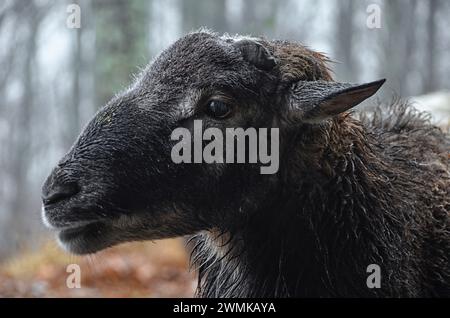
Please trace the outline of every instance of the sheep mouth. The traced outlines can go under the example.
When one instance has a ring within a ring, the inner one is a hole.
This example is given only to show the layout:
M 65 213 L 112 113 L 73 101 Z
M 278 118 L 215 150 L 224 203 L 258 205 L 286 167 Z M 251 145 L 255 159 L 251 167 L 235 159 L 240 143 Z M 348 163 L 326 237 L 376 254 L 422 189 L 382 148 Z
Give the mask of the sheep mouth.
M 68 227 L 57 231 L 57 235 L 58 241 L 62 248 L 73 254 L 82 255 L 95 253 L 113 245 L 108 224 L 100 221 L 95 221 L 83 225 Z
M 57 242 L 62 249 L 69 253 L 77 255 L 82 255 L 93 254 L 122 243 L 137 241 L 155 240 L 174 237 L 191 234 L 198 232 L 201 229 L 190 229 L 188 230 L 176 228 L 178 219 L 174 219 L 170 222 L 170 218 L 160 216 L 158 217 L 153 213 L 151 218 L 146 211 L 136 211 L 130 210 L 125 213 L 122 211 L 118 212 L 112 217 L 107 218 L 97 216 L 101 213 L 94 209 L 90 210 L 86 208 L 84 211 L 89 212 L 89 220 L 73 220 L 73 210 L 68 210 L 72 213 L 65 213 L 66 218 L 61 217 L 55 218 L 56 213 L 49 214 L 43 208 L 43 218 L 44 224 L 56 233 Z M 92 218 L 95 214 L 98 218 Z M 48 216 L 54 216 L 50 220 Z M 71 220 L 67 219 L 72 215 Z
M 73 240 L 86 233 L 93 230 L 99 226 L 101 222 L 91 222 L 86 224 L 69 227 L 61 229 L 58 232 L 58 236 L 61 240 L 65 241 L 69 241 Z
M 71 226 L 70 224 L 64 227 L 55 229 L 57 234 L 57 240 L 60 246 L 69 253 L 77 255 L 82 255 L 93 254 L 122 243 L 138 240 L 142 240 L 142 237 L 130 228 L 120 222 L 116 219 L 100 219 L 102 220 L 97 220 L 81 222 L 76 222 Z

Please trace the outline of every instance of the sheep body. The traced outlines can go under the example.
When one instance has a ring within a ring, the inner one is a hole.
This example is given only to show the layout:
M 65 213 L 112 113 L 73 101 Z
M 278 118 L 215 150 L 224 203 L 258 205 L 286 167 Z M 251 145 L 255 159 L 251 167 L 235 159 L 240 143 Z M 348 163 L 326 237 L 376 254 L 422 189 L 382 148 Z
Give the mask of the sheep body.
M 254 214 L 240 230 L 231 233 L 225 230 L 203 233 L 194 240 L 193 259 L 199 270 L 199 295 L 206 297 L 450 297 L 450 185 L 449 158 L 450 140 L 447 134 L 430 124 L 426 114 L 418 112 L 405 102 L 397 101 L 389 105 L 379 106 L 371 116 L 361 115 L 359 120 L 346 115 L 336 119 L 313 142 L 299 138 L 297 150 L 285 172 L 285 185 L 273 203 Z M 369 289 L 366 283 L 369 274 L 365 271 L 371 263 L 381 266 L 381 288 Z M 312 151 L 321 155 L 305 160 L 304 154 Z

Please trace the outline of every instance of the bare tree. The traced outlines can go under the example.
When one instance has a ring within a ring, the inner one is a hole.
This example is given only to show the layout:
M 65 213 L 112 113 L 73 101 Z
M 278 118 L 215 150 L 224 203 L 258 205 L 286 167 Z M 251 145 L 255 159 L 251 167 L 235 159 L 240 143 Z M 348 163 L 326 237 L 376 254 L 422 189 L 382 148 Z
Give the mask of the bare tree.
M 337 6 L 336 26 L 335 30 L 336 30 L 334 46 L 335 46 L 335 57 L 338 63 L 336 68 L 336 72 L 342 80 L 348 81 L 353 79 L 358 70 L 357 59 L 356 61 L 354 50 L 354 38 L 355 34 L 354 21 L 354 17 L 356 4 L 354 0 L 343 0 L 338 2 Z
M 417 13 L 417 8 L 418 2 L 415 0 L 398 0 L 396 1 L 383 1 L 384 6 L 385 26 L 382 30 L 382 35 L 380 45 L 382 49 L 379 51 L 378 60 L 379 73 L 388 78 L 391 87 L 398 95 L 409 95 L 416 90 L 417 85 L 414 80 L 414 76 L 417 68 L 410 65 L 416 65 L 418 36 L 417 31 L 417 25 L 421 22 Z
M 98 106 L 104 105 L 113 95 L 116 92 L 124 88 L 130 83 L 131 79 L 130 74 L 138 72 L 137 66 L 146 64 L 148 61 L 148 32 L 147 28 L 149 17 L 149 2 L 145 0 L 137 0 L 133 1 L 117 0 L 112 1 L 106 0 L 98 0 L 93 2 L 93 10 L 96 22 L 96 42 L 95 46 L 96 54 L 95 72 L 96 92 L 96 102 Z M 103 84 L 108 82 L 108 86 Z
M 257 35 L 272 36 L 278 10 L 280 5 L 280 1 L 270 0 L 249 0 L 247 1 L 243 1 L 242 15 L 242 19 L 239 32 L 242 33 L 242 32 Z
M 203 27 L 207 27 L 213 29 L 218 32 L 227 32 L 228 28 L 226 16 L 226 0 L 217 0 L 213 1 L 207 0 L 182 0 L 183 24 L 183 30 L 187 32 Z
M 426 47 L 426 68 L 423 85 L 423 93 L 431 92 L 437 89 L 438 84 L 437 67 L 437 62 L 436 64 L 438 58 L 436 50 L 437 46 L 437 25 L 436 20 L 437 14 L 439 10 L 440 4 L 440 0 L 427 0 L 428 8 L 428 13 L 426 25 L 427 36 Z
M 13 116 L 10 120 L 10 135 L 8 139 L 9 143 L 5 147 L 8 151 L 8 160 L 6 167 L 10 177 L 11 197 L 7 200 L 11 203 L 7 207 L 6 226 L 3 234 L 11 239 L 7 249 L 14 249 L 14 244 L 20 244 L 22 235 L 28 227 L 31 213 L 30 204 L 30 185 L 28 181 L 29 168 L 32 160 L 31 145 L 32 136 L 31 131 L 33 123 L 33 112 L 36 105 L 35 101 L 36 91 L 35 81 L 36 75 L 36 68 L 37 40 L 42 20 L 45 16 L 48 8 L 45 4 L 40 4 L 36 1 L 26 1 L 22 0 L 14 3 L 9 14 L 14 16 L 17 24 L 21 26 L 16 29 L 23 33 L 23 37 L 18 37 L 18 43 L 13 44 L 18 50 L 14 53 L 20 57 L 14 65 L 16 80 L 21 83 L 22 88 L 20 96 L 14 106 Z M 15 79 L 9 78 L 7 82 Z
M 72 143 L 75 137 L 79 133 L 80 125 L 80 101 L 81 87 L 80 80 L 82 68 L 83 58 L 83 45 L 82 38 L 83 28 L 82 27 L 73 30 L 75 40 L 73 42 L 74 47 L 72 51 L 72 95 L 70 101 L 70 106 L 68 110 L 69 116 L 68 124 L 69 128 L 66 134 L 66 139 L 65 143 L 68 144 Z M 77 0 L 74 2 L 79 5 L 81 1 Z M 74 0 L 68 0 L 71 2 Z

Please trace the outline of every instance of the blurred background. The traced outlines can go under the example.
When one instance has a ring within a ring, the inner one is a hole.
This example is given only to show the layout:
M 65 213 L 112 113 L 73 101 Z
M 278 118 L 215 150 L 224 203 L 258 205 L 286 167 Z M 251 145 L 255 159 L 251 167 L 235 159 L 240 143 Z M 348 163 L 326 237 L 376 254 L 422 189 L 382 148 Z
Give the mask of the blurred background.
M 219 32 L 249 34 L 298 41 L 331 57 L 336 62 L 332 66 L 338 81 L 363 82 L 387 77 L 388 83 L 380 98 L 385 101 L 396 95 L 412 98 L 418 108 L 432 112 L 435 123 L 445 126 L 450 118 L 450 1 L 440 0 L 212 0 L 1 0 L 0 5 L 0 296 L 17 297 L 137 296 L 141 297 L 192 296 L 195 285 L 194 274 L 188 271 L 188 256 L 182 240 L 174 240 L 124 245 L 90 257 L 78 258 L 66 255 L 56 247 L 40 222 L 40 188 L 47 174 L 68 148 L 93 114 L 115 94 L 129 85 L 135 74 L 163 49 L 187 32 L 203 27 Z M 71 290 L 66 287 L 66 264 L 79 263 L 82 269 L 82 290 Z M 70 4 L 77 4 L 81 9 L 81 28 L 69 28 L 66 23 L 73 11 L 68 10 Z M 380 8 L 380 27 L 368 27 L 367 20 Z

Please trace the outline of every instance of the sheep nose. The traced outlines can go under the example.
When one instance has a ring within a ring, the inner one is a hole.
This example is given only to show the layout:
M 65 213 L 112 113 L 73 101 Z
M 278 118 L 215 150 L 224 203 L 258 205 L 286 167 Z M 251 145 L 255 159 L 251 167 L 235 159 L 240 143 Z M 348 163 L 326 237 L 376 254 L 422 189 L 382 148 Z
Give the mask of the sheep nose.
M 42 195 L 42 199 L 45 206 L 53 204 L 62 201 L 71 197 L 78 193 L 81 190 L 77 183 L 71 182 L 70 183 L 66 183 L 53 185 L 49 190 L 45 189 Z

